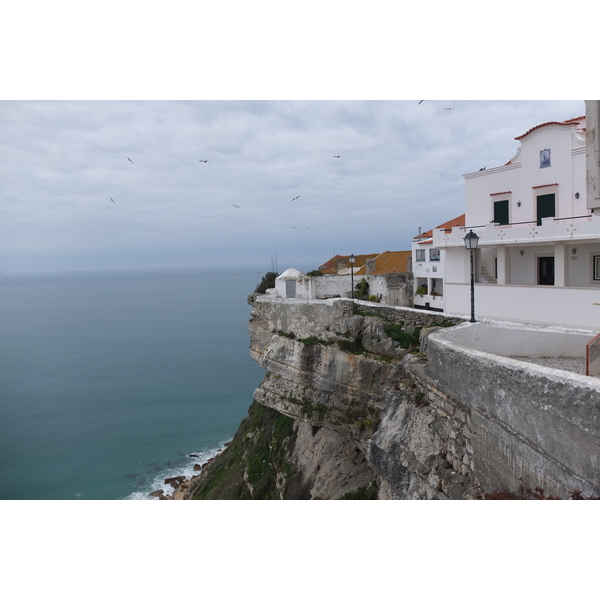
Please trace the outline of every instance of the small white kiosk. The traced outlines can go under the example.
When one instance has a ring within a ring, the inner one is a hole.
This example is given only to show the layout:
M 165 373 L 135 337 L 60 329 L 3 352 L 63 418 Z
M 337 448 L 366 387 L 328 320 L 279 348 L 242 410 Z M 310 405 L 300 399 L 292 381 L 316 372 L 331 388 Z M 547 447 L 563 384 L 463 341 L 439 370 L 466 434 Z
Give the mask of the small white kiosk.
M 291 299 L 295 298 L 300 299 L 311 299 L 311 278 L 294 268 L 289 268 L 276 278 L 275 285 L 276 293 L 277 297 Z

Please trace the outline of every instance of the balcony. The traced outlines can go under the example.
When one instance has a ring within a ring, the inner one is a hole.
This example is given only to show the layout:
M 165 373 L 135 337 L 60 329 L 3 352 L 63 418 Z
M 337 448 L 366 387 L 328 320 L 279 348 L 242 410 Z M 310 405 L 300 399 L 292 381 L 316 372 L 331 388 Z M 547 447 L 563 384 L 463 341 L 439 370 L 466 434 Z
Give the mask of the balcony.
M 585 215 L 574 217 L 549 217 L 542 219 L 542 224 L 538 226 L 536 221 L 521 222 L 502 225 L 491 223 L 483 225 L 456 227 L 450 231 L 439 229 L 433 229 L 433 247 L 447 247 L 464 246 L 464 237 L 467 231 L 472 229 L 479 237 L 479 246 L 492 245 L 521 244 L 547 242 L 596 240 L 600 239 L 600 215 Z

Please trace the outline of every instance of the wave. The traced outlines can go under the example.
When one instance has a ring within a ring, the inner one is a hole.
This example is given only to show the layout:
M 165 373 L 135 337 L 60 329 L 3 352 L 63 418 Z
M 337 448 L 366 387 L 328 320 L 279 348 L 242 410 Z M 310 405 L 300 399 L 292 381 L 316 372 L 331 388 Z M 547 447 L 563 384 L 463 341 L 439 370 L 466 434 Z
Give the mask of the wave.
M 195 470 L 194 466 L 198 464 L 202 465 L 222 452 L 228 443 L 228 441 L 219 444 L 219 446 L 205 451 L 193 451 L 188 454 L 188 462 L 182 466 L 171 466 L 158 472 L 150 483 L 145 484 L 139 489 L 119 499 L 122 500 L 158 500 L 157 496 L 149 495 L 159 490 L 164 490 L 166 496 L 175 490 L 163 481 L 169 477 L 184 476 L 188 480 L 200 474 L 202 470 Z

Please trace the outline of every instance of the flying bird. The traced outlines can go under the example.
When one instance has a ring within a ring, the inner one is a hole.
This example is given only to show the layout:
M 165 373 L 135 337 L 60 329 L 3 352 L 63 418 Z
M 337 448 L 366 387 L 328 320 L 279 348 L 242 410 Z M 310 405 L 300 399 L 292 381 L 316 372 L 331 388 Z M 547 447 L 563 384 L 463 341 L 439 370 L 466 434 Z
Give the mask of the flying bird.
M 241 207 L 235 204 L 232 205 L 232 206 L 237 208 L 241 208 Z
M 341 156 L 339 155 L 335 155 L 334 158 L 341 158 Z
M 126 156 L 126 157 L 133 165 L 133 162 L 130 158 Z
M 116 202 L 112 199 L 112 198 L 111 196 L 110 200 L 114 203 Z
M 210 161 L 207 160 L 199 160 L 200 163 L 206 163 Z
M 443 109 L 445 110 L 452 110 L 455 108 L 450 107 L 448 108 Z
M 486 170 L 486 167 L 482 167 L 484 168 L 480 168 L 479 171 L 482 171 Z
M 300 196 L 300 195 L 295 196 L 297 197 L 292 198 L 292 202 L 301 197 Z
M 304 231 L 308 230 L 310 227 L 311 226 L 309 226 L 305 228 Z

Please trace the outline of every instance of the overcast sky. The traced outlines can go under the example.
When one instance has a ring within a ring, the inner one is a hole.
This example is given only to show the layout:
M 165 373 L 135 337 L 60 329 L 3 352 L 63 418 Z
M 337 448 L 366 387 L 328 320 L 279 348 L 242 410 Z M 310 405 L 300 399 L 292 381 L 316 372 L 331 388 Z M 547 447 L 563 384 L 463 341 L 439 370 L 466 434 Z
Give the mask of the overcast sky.
M 564 11 L 510 0 L 491 19 L 475 0 L 396 7 L 392 2 L 311 1 L 285 9 L 277 1 L 203 3 L 175 0 L 167 8 L 156 2 L 46 3 L 27 1 L 9 4 L 4 10 L 0 52 L 4 57 L 0 109 L 0 272 L 139 267 L 210 267 L 267 271 L 276 255 L 279 272 L 292 265 L 304 271 L 317 267 L 333 255 L 409 249 L 412 237 L 464 212 L 464 174 L 506 163 L 520 147 L 514 138 L 544 121 L 572 119 L 585 113 L 581 82 L 595 83 L 582 57 L 595 55 L 595 37 L 582 35 L 574 45 L 548 44 L 540 48 L 538 36 L 511 37 L 510 32 L 564 26 Z M 563 101 L 509 101 L 505 98 L 583 98 Z
M 514 138 L 536 125 L 551 120 L 564 120 L 585 114 L 585 101 L 465 101 L 416 99 L 399 101 L 0 101 L 0 225 L 1 229 L 0 268 L 3 272 L 106 268 L 211 266 L 267 270 L 276 255 L 280 272 L 291 265 L 305 271 L 319 266 L 333 255 L 408 249 L 419 228 L 429 229 L 464 212 L 464 174 L 504 164 L 516 154 L 519 144 Z

